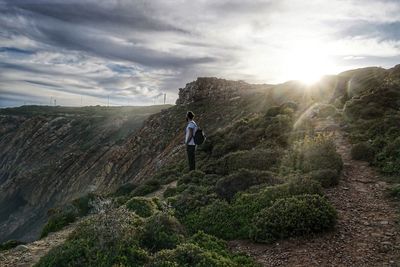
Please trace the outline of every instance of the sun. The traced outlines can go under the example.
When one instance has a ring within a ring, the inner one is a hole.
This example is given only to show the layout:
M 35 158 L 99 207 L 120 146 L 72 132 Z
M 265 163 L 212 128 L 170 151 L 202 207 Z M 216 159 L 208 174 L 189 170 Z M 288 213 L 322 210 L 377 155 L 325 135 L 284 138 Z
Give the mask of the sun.
M 323 75 L 331 74 L 334 72 L 335 66 L 334 61 L 329 56 L 328 52 L 324 48 L 323 44 L 318 42 L 314 42 L 310 43 L 305 43 L 297 45 L 287 50 L 286 55 L 283 57 L 285 69 L 285 75 L 288 80 L 298 80 L 302 82 L 307 85 L 311 85 L 319 81 Z

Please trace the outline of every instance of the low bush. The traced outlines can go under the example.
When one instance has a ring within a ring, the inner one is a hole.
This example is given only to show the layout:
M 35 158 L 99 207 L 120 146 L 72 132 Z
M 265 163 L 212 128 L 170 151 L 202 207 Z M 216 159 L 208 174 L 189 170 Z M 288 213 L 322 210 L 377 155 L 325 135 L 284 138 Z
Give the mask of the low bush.
M 165 198 L 167 198 L 175 196 L 177 193 L 177 188 L 175 187 L 169 187 L 164 191 L 163 196 Z
M 332 105 L 321 105 L 319 109 L 318 116 L 320 118 L 326 118 L 330 116 L 334 116 L 337 112 L 336 108 Z
M 254 225 L 251 231 L 251 238 L 257 242 L 270 242 L 279 239 L 290 237 L 306 235 L 313 233 L 317 233 L 333 229 L 335 225 L 337 216 L 335 209 L 332 206 L 326 199 L 318 195 L 303 195 L 299 196 L 295 196 L 278 200 L 270 207 L 264 209 L 257 214 L 254 218 Z
M 148 217 L 154 214 L 157 210 L 157 206 L 154 200 L 148 198 L 140 197 L 133 197 L 125 204 L 127 208 L 129 210 L 134 212 L 141 217 Z
M 230 153 L 218 160 L 206 169 L 210 172 L 224 175 L 229 174 L 242 168 L 245 168 L 255 170 L 269 170 L 277 164 L 279 160 L 279 152 L 274 150 L 268 149 L 256 149 L 252 150 L 247 150 Z
M 371 146 L 368 144 L 364 142 L 360 143 L 359 143 L 352 146 L 351 151 L 351 155 L 352 159 L 359 160 L 367 161 L 368 162 L 372 162 L 374 158 L 374 152 Z
M 185 184 L 203 185 L 203 179 L 205 175 L 205 173 L 201 171 L 197 170 L 195 170 L 185 174 L 178 179 L 177 185 L 179 186 Z
M 19 245 L 25 244 L 26 243 L 16 240 L 9 240 L 0 244 L 0 251 L 2 251 L 10 249 L 15 247 Z
M 230 260 L 223 257 L 215 253 L 210 252 L 199 247 L 193 244 L 186 243 L 179 246 L 175 249 L 169 250 L 163 250 L 156 254 L 152 259 L 148 266 L 151 267 L 161 267 L 196 266 L 200 267 L 217 266 L 230 266 Z
M 202 230 L 191 236 L 187 242 L 194 244 L 205 250 L 216 253 L 225 257 L 228 258 L 235 263 L 235 266 L 242 266 L 246 267 L 254 266 L 258 266 L 251 258 L 243 254 L 237 253 L 232 253 L 228 248 L 227 243 L 223 240 L 216 238 L 218 237 L 206 234 Z
M 200 230 L 205 232 L 216 236 L 220 238 L 228 239 L 232 239 L 236 237 L 237 229 L 235 222 L 232 218 L 233 214 L 233 210 L 230 204 L 223 200 L 217 200 L 208 205 L 203 207 L 197 212 L 193 212 L 187 215 L 185 219 L 185 224 L 190 232 L 196 232 Z
M 92 207 L 91 204 L 91 202 L 95 200 L 96 196 L 95 194 L 91 193 L 88 194 L 82 197 L 76 199 L 72 201 L 72 204 L 78 209 L 79 215 L 79 216 L 83 216 L 87 215 L 90 211 Z
M 175 214 L 179 220 L 183 221 L 186 216 L 190 213 L 196 211 L 201 207 L 205 206 L 216 200 L 219 197 L 214 193 L 212 188 L 201 186 L 194 186 L 190 185 L 182 192 L 175 197 L 167 199 L 172 206 L 175 210 Z
M 340 175 L 336 170 L 328 169 L 321 169 L 319 170 L 311 171 L 311 172 L 307 174 L 311 177 L 310 178 L 319 182 L 320 182 L 323 187 L 329 187 L 337 185 L 339 181 Z
M 388 175 L 393 175 L 400 174 L 400 137 L 398 137 L 386 145 L 381 152 L 377 154 L 376 158 L 377 164 L 381 169 L 382 172 Z
M 200 230 L 218 237 L 226 239 L 248 238 L 250 229 L 254 215 L 266 207 L 269 207 L 278 199 L 301 194 L 322 194 L 321 186 L 318 182 L 307 179 L 294 178 L 285 184 L 262 188 L 260 192 L 251 194 L 247 193 L 241 193 L 233 199 L 232 203 L 230 204 L 224 200 L 214 200 L 209 204 L 197 209 L 186 213 L 182 220 L 190 232 L 196 232 Z
M 336 170 L 339 174 L 344 166 L 340 155 L 336 151 L 335 146 L 331 137 L 327 135 L 319 135 L 313 137 L 307 136 L 303 139 L 295 142 L 282 161 L 281 169 L 284 173 L 291 172 L 294 170 L 299 170 L 304 173 L 305 173 L 321 169 L 327 169 Z
M 232 219 L 236 228 L 235 233 L 237 238 L 247 238 L 252 222 L 253 217 L 264 208 L 272 206 L 274 202 L 281 198 L 285 198 L 297 195 L 308 194 L 318 194 L 322 195 L 322 189 L 320 183 L 306 178 L 293 178 L 287 183 L 280 185 L 272 186 L 264 188 L 260 192 L 251 194 L 247 193 L 240 193 L 234 199 L 232 203 Z
M 51 212 L 50 218 L 49 219 L 42 230 L 40 238 L 42 238 L 46 237 L 49 233 L 58 231 L 60 230 L 69 224 L 75 221 L 79 214 L 78 210 L 75 207 L 71 206 L 65 206 L 67 207 L 53 209 Z
M 132 198 L 126 195 L 121 195 L 123 196 L 120 196 L 112 198 L 112 202 L 115 207 L 119 207 L 123 205 L 130 199 Z
M 247 267 L 260 266 L 246 256 L 231 254 L 224 255 L 211 251 L 202 248 L 195 244 L 189 243 L 185 243 L 172 250 L 163 250 L 157 253 L 152 259 L 148 266 L 151 267 L 175 267 L 180 266 L 187 267 L 192 266 L 203 267 L 216 266 L 214 267 L 233 266 L 242 266 Z
M 390 196 L 391 196 L 397 199 L 400 199 L 400 184 L 396 184 L 392 186 L 389 190 L 389 192 Z
M 161 184 L 158 180 L 154 179 L 152 179 L 140 185 L 134 189 L 131 193 L 132 196 L 144 196 L 151 193 L 156 191 L 161 188 Z
M 149 261 L 149 255 L 145 250 L 139 247 L 138 238 L 141 226 L 143 222 L 139 217 L 125 209 L 118 209 L 99 214 L 79 224 L 69 237 L 65 243 L 52 249 L 48 254 L 40 259 L 36 266 L 42 267 L 47 266 L 57 266 L 61 267 L 68 266 L 132 266 L 142 266 Z
M 246 190 L 252 186 L 262 184 L 273 185 L 278 184 L 283 182 L 277 175 L 271 172 L 265 171 L 250 170 L 244 169 L 240 169 L 240 170 L 222 178 L 216 183 L 215 188 L 217 193 L 220 197 L 230 201 L 237 192 Z
M 140 237 L 140 244 L 148 249 L 149 251 L 154 252 L 164 249 L 170 249 L 174 248 L 179 244 L 183 242 L 185 238 L 185 232 L 184 228 L 176 218 L 166 213 L 157 213 L 147 219 L 144 226 L 143 231 Z

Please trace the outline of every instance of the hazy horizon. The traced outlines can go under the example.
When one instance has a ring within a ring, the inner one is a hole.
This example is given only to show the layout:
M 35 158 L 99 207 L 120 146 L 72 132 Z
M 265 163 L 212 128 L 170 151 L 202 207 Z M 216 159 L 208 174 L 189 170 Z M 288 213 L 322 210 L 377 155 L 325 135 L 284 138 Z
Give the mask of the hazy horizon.
M 198 77 L 209 76 L 245 81 L 249 83 L 279 83 L 291 80 L 314 81 L 324 74 L 336 74 L 351 69 L 373 66 L 388 68 L 400 63 L 400 3 L 394 0 L 336 1 L 257 1 L 246 2 L 240 1 L 153 1 L 35 0 L 0 0 L 0 107 L 19 106 L 25 103 L 50 104 L 57 98 L 57 105 L 70 106 L 107 105 L 109 97 L 109 105 L 150 105 L 163 103 L 163 94 L 167 94 L 167 104 L 174 104 L 177 97 L 178 89 Z

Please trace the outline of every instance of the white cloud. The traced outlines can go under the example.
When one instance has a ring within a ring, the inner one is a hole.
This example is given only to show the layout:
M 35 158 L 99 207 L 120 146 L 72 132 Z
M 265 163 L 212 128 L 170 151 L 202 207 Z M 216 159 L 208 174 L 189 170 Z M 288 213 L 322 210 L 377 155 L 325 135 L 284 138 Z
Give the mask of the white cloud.
M 17 2 L 0 0 L 2 15 L 0 19 L 0 47 L 6 48 L 0 55 L 0 92 L 10 94 L 15 90 L 19 100 L 24 91 L 28 96 L 35 92 L 35 97 L 47 99 L 47 93 L 58 94 L 68 100 L 69 105 L 80 105 L 80 95 L 87 96 L 93 102 L 104 102 L 109 95 L 115 96 L 113 102 L 122 104 L 131 103 L 151 104 L 160 93 L 167 92 L 171 103 L 177 95 L 177 88 L 199 76 L 216 76 L 253 82 L 277 82 L 325 73 L 333 73 L 345 70 L 352 60 L 352 67 L 360 67 L 378 63 L 389 68 L 388 58 L 400 56 L 400 37 L 396 31 L 376 32 L 368 35 L 368 28 L 372 25 L 387 25 L 391 23 L 400 23 L 400 5 L 399 1 L 347 0 L 335 0 L 331 1 L 313 0 L 305 2 L 300 0 L 252 1 L 191 1 L 187 0 L 142 2 L 136 1 L 47 1 L 41 0 L 32 6 L 30 1 Z M 22 50 L 13 52 L 12 48 Z

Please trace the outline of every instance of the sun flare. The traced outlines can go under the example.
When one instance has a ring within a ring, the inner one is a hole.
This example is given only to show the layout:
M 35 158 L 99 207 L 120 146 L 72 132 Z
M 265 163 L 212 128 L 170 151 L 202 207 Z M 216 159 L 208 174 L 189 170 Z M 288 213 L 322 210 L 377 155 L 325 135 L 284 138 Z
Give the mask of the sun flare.
M 297 45 L 295 48 L 289 49 L 285 57 L 286 75 L 287 80 L 298 80 L 308 85 L 314 84 L 320 80 L 323 75 L 335 73 L 335 65 L 333 60 L 329 57 L 329 53 L 324 48 L 323 43 L 315 42 L 310 43 L 304 43 L 301 45 Z

